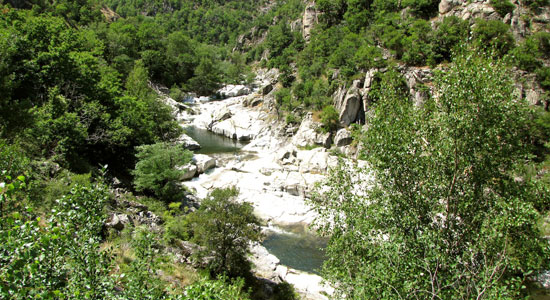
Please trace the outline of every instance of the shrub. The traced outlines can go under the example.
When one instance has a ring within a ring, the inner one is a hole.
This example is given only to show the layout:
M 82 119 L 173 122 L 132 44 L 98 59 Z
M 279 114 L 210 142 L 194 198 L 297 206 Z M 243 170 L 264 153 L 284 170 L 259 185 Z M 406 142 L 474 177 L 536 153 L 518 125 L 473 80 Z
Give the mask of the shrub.
M 515 8 L 515 5 L 513 4 L 508 0 L 491 0 L 490 5 L 503 17 L 509 13 L 512 13 Z
M 186 171 L 178 168 L 189 163 L 192 157 L 192 152 L 185 150 L 179 146 L 166 143 L 159 143 L 151 145 L 145 145 L 137 147 L 137 152 L 136 156 L 138 161 L 133 172 L 134 177 L 134 185 L 138 191 L 152 192 L 155 196 L 167 202 L 171 202 L 179 200 L 183 191 L 179 184 L 179 182 Z
M 495 51 L 495 54 L 502 56 L 508 53 L 514 46 L 514 39 L 510 32 L 510 26 L 498 20 L 489 20 L 477 19 L 473 31 L 473 35 L 475 40 L 475 44 L 481 49 L 488 51 Z
M 433 37 L 432 43 L 433 47 L 435 62 L 449 61 L 451 58 L 452 51 L 456 46 L 466 42 L 469 35 L 469 23 L 455 16 L 451 16 L 443 19 L 442 23 L 439 23 Z
M 325 132 L 328 132 L 333 131 L 337 129 L 339 125 L 339 114 L 337 110 L 331 105 L 327 105 L 329 106 L 324 107 L 322 111 L 320 116 L 323 127 L 322 127 Z

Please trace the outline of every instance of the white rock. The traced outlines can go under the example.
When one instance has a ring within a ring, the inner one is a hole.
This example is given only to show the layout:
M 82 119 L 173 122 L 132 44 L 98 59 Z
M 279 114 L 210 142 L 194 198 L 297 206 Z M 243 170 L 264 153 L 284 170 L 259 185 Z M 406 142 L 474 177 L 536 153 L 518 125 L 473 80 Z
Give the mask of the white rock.
M 216 167 L 217 162 L 216 159 L 204 154 L 195 154 L 193 158 L 193 162 L 197 167 L 197 171 L 200 175 L 201 174 L 210 169 Z
M 251 90 L 247 87 L 243 85 L 227 85 L 218 91 L 219 94 L 223 97 L 229 98 L 232 97 L 236 97 L 245 95 L 250 94 Z
M 197 173 L 198 167 L 195 165 L 191 164 L 187 164 L 187 165 L 179 167 L 177 167 L 177 169 L 185 171 L 185 172 L 182 177 L 181 180 L 185 181 L 186 180 L 192 179 Z
M 183 147 L 184 148 L 190 150 L 197 150 L 201 148 L 200 144 L 192 138 L 185 134 L 182 134 L 181 136 L 177 138 L 176 142 L 177 144 L 181 144 Z
M 323 278 L 317 275 L 292 270 L 288 272 L 287 276 L 285 277 L 285 281 L 293 285 L 297 291 L 308 299 L 330 299 L 325 295 L 331 295 L 334 293 L 334 289 L 330 287 L 323 284 Z
M 341 128 L 337 133 L 334 141 L 336 146 L 339 147 L 347 146 L 347 145 L 351 144 L 352 140 L 351 132 L 344 128 Z

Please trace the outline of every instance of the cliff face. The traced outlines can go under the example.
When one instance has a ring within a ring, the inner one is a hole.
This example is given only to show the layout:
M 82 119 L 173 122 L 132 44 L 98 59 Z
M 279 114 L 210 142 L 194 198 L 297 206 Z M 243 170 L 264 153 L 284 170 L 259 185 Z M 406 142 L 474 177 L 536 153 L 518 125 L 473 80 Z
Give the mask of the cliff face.
M 436 28 L 445 18 L 453 16 L 469 22 L 471 30 L 475 27 L 475 21 L 479 19 L 488 20 L 497 20 L 509 25 L 516 43 L 520 43 L 534 33 L 541 31 L 548 31 L 550 20 L 550 7 L 546 6 L 536 8 L 525 6 L 521 0 L 511 0 L 506 13 L 494 7 L 490 0 L 443 0 L 439 3 L 437 16 L 429 20 L 432 28 Z M 339 113 L 339 118 L 342 125 L 347 126 L 353 123 L 362 123 L 365 119 L 365 112 L 369 110 L 370 100 L 369 96 L 374 82 L 379 74 L 387 71 L 384 67 L 365 70 L 365 78 L 356 80 L 350 85 L 340 85 L 333 95 L 333 102 Z M 398 69 L 404 78 L 412 99 L 417 105 L 421 105 L 431 94 L 431 86 L 434 68 L 427 66 L 419 67 L 409 66 L 403 63 L 398 63 Z M 540 85 L 535 74 L 514 68 L 512 73 L 516 83 L 516 93 L 527 100 L 532 105 L 540 105 L 548 108 L 548 101 L 545 97 L 545 91 Z M 302 18 L 302 33 L 306 42 L 310 41 L 313 27 L 318 23 L 319 12 L 314 2 L 308 2 Z M 388 49 L 382 49 L 385 57 L 391 56 Z M 402 15 L 407 15 L 407 9 L 403 9 Z M 444 69 L 444 66 L 438 66 L 439 69 Z M 548 61 L 543 64 L 548 66 Z

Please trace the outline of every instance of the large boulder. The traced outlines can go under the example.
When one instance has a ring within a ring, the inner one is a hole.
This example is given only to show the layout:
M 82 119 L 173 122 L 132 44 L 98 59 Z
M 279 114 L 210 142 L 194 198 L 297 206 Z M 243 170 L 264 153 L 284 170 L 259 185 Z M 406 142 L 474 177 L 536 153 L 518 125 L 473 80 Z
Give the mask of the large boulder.
M 347 126 L 357 120 L 359 112 L 361 108 L 362 103 L 362 99 L 361 94 L 359 89 L 355 87 L 351 87 L 348 91 L 342 103 L 338 107 L 339 113 L 340 111 L 339 118 L 340 122 L 344 125 Z
M 106 228 L 112 228 L 119 231 L 123 230 L 125 226 L 129 224 L 131 221 L 128 215 L 124 214 L 117 214 L 115 213 L 110 216 L 105 224 Z
M 183 173 L 181 180 L 185 181 L 186 180 L 192 179 L 197 173 L 198 167 L 195 165 L 191 164 L 187 164 L 187 165 L 179 167 L 176 168 L 184 171 L 184 175 Z
M 197 150 L 201 148 L 200 144 L 192 138 L 185 134 L 182 134 L 181 136 L 177 138 L 176 143 L 182 145 L 182 146 L 184 149 L 193 150 Z
M 235 97 L 246 95 L 250 94 L 251 90 L 247 87 L 243 85 L 227 85 L 218 91 L 218 92 L 221 96 L 226 98 Z
M 217 162 L 216 159 L 204 154 L 195 154 L 193 158 L 193 161 L 197 168 L 197 173 L 201 174 L 210 169 L 216 167 Z
M 322 124 L 313 120 L 313 115 L 310 113 L 308 113 L 300 125 L 297 132 L 292 139 L 292 144 L 301 147 L 313 146 L 315 145 L 322 146 L 326 148 L 330 147 L 332 141 L 332 137 L 330 133 L 323 133 L 320 129 Z
M 347 129 L 343 128 L 344 129 L 340 129 L 337 133 L 334 142 L 337 147 L 341 147 L 349 145 L 352 141 L 352 137 L 351 132 L 350 133 Z

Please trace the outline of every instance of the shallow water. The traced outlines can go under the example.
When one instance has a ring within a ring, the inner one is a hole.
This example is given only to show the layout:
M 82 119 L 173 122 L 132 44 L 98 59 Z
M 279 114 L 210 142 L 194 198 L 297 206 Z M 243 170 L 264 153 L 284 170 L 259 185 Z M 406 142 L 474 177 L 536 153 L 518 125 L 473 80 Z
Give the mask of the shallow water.
M 268 230 L 266 234 L 266 238 L 262 243 L 265 248 L 279 259 L 282 265 L 290 267 L 294 269 L 308 272 L 318 274 L 326 257 L 323 249 L 326 247 L 326 241 L 313 234 L 304 231 L 298 232 L 291 232 L 283 230 Z
M 207 130 L 194 127 L 185 127 L 185 133 L 198 142 L 201 146 L 200 150 L 195 151 L 195 153 L 204 154 L 235 153 L 236 153 L 243 147 L 247 144 L 243 142 L 228 138 L 211 132 Z

